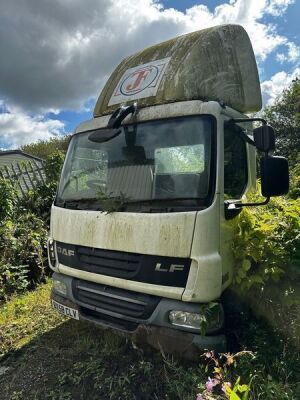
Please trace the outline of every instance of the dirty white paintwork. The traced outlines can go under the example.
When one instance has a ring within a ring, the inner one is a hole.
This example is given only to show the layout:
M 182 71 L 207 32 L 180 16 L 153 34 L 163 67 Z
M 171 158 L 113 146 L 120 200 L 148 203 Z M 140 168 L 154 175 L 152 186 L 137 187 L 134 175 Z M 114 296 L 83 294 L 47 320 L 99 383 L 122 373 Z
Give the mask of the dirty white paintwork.
M 178 213 L 123 213 L 119 212 L 108 214 L 96 211 L 71 210 L 53 206 L 51 214 L 51 234 L 54 240 L 72 244 L 98 248 L 137 253 L 175 257 L 189 257 L 191 246 L 195 220 L 196 212 Z
M 184 288 L 178 288 L 158 285 L 128 280 L 112 277 L 97 274 L 79 270 L 62 265 L 64 264 L 59 264 L 58 269 L 59 272 L 70 276 L 89 281 L 101 284 L 108 285 L 137 292 L 170 298 L 175 299 L 181 299 Z
M 221 294 L 222 284 L 222 262 L 219 250 L 220 246 L 219 213 L 219 195 L 212 206 L 207 209 L 197 213 L 196 223 L 191 252 L 191 257 L 192 261 L 191 270 L 183 297 L 183 301 L 198 302 L 207 302 L 218 298 Z
M 204 211 L 198 212 L 172 213 L 117 213 L 108 214 L 95 211 L 71 210 L 52 206 L 51 223 L 51 237 L 58 241 L 85 246 L 144 254 L 179 257 L 190 257 L 192 252 L 193 261 L 187 287 L 184 293 L 183 300 L 188 301 L 208 301 L 212 296 L 216 298 L 220 295 L 221 263 L 219 253 L 219 240 L 214 240 L 219 231 L 219 200 L 217 195 L 213 205 Z M 217 102 L 205 102 L 196 101 L 181 102 L 155 106 L 141 109 L 135 118 L 136 122 L 175 117 L 185 115 L 192 115 L 209 114 L 219 118 L 221 107 Z M 59 264 L 59 272 L 72 276 L 100 283 L 107 284 L 140 292 L 178 299 L 182 297 L 184 288 L 173 288 L 130 281 L 91 273 L 73 269 Z M 105 116 L 82 123 L 77 129 L 76 133 L 107 126 L 109 116 Z M 219 193 L 219 179 L 217 176 L 216 189 Z M 131 122 L 131 117 L 127 117 L 125 123 Z M 194 230 L 197 223 L 197 231 Z
M 220 213 L 224 211 L 224 205 L 220 209 L 221 194 L 223 190 L 223 122 L 220 123 L 222 109 L 218 103 L 211 102 L 203 103 L 201 110 L 204 113 L 213 114 L 217 120 L 217 139 L 216 180 L 216 193 L 214 201 L 210 207 L 197 213 L 191 253 L 192 262 L 190 272 L 185 290 L 182 297 L 182 301 L 195 302 L 208 302 L 219 298 L 222 292 L 222 275 L 224 274 L 222 260 L 220 253 Z
M 117 213 L 107 214 L 94 211 L 70 210 L 52 206 L 51 231 L 51 237 L 58 241 L 92 247 L 154 255 L 181 257 L 191 257 L 192 261 L 190 272 L 186 288 L 174 288 L 137 282 L 95 274 L 73 269 L 60 264 L 59 272 L 91 281 L 145 293 L 192 302 L 206 302 L 217 299 L 232 280 L 233 261 L 231 251 L 233 224 L 224 218 L 223 169 L 224 159 L 223 126 L 226 119 L 234 117 L 239 118 L 244 116 L 227 107 L 225 111 L 217 102 L 203 102 L 197 100 L 153 106 L 141 109 L 135 118 L 136 122 L 168 118 L 185 115 L 209 114 L 215 116 L 217 123 L 217 156 L 215 197 L 211 206 L 205 210 L 197 212 L 171 213 Z M 107 126 L 109 116 L 103 116 L 83 123 L 77 128 L 76 133 Z M 247 191 L 254 182 L 254 151 L 248 148 L 249 162 L 249 180 Z M 132 122 L 131 117 L 126 117 L 125 123 Z M 226 280 L 222 283 L 223 276 L 227 276 Z
M 125 124 L 135 122 L 141 122 L 183 116 L 204 114 L 207 113 L 217 116 L 219 113 L 220 105 L 216 102 L 203 102 L 199 100 L 189 101 L 179 102 L 162 105 L 155 105 L 150 107 L 138 109 L 137 113 L 134 118 L 130 114 L 122 123 Z M 75 133 L 79 133 L 85 131 L 107 127 L 108 122 L 111 115 L 101 116 L 90 120 L 82 122 L 76 129 Z
M 95 211 L 71 210 L 53 206 L 51 217 L 51 237 L 58 241 L 85 246 L 144 254 L 174 257 L 190 257 L 192 252 L 192 266 L 186 290 L 182 288 L 173 288 L 130 281 L 73 269 L 63 265 L 59 265 L 59 272 L 91 281 L 145 293 L 180 299 L 183 293 L 183 301 L 208 301 L 212 295 L 215 299 L 220 293 L 221 268 L 219 252 L 219 223 L 218 216 L 219 198 L 216 197 L 213 205 L 206 210 L 200 212 L 143 214 L 137 213 L 117 213 L 108 214 Z M 196 100 L 155 106 L 141 109 L 136 117 L 136 122 L 161 119 L 187 115 L 211 114 L 218 120 L 221 108 L 217 102 L 203 102 Z M 107 126 L 109 116 L 105 116 L 82 123 L 77 129 L 76 133 Z M 219 193 L 219 180 L 217 176 L 216 192 Z M 126 118 L 125 123 L 130 122 L 130 117 Z M 213 285 L 214 291 L 210 290 Z

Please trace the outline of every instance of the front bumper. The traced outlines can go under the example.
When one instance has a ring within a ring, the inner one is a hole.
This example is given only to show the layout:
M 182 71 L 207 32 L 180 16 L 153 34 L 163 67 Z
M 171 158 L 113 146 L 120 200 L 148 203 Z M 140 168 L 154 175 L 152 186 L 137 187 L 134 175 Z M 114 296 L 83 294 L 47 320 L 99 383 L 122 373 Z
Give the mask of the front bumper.
M 136 298 L 133 292 L 123 290 L 126 296 L 122 298 L 119 291 L 111 293 L 110 287 L 101 287 L 101 291 L 97 291 L 98 286 L 92 283 L 84 281 L 79 281 L 71 277 L 54 272 L 53 279 L 58 280 L 64 283 L 66 287 L 66 294 L 63 296 L 52 290 L 51 298 L 57 302 L 71 308 L 78 310 L 80 320 L 87 320 L 102 326 L 107 327 L 131 334 L 133 339 L 138 343 L 147 343 L 157 349 L 163 349 L 165 352 L 180 355 L 184 355 L 185 358 L 192 358 L 201 351 L 207 349 L 222 353 L 226 348 L 226 340 L 224 335 L 219 333 L 222 327 L 224 318 L 223 312 L 219 326 L 209 330 L 207 336 L 201 336 L 198 329 L 175 326 L 171 324 L 168 317 L 171 310 L 178 309 L 182 311 L 193 312 L 199 312 L 199 305 L 193 303 L 189 303 L 163 298 L 155 298 L 147 295 L 147 301 L 153 305 L 140 312 L 139 308 L 142 303 L 143 295 L 138 293 Z M 98 299 L 104 296 L 105 307 L 102 307 Z M 78 296 L 77 288 L 82 289 L 82 287 L 86 290 Z M 124 306 L 125 300 L 129 300 L 127 308 Z

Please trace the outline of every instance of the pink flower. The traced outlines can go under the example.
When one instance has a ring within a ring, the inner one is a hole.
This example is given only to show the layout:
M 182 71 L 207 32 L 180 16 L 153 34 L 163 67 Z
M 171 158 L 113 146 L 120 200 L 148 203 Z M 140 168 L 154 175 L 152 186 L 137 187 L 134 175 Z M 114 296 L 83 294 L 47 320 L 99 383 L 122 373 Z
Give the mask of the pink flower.
M 209 377 L 208 376 L 208 381 L 206 383 L 206 389 L 208 392 L 212 392 L 214 387 L 220 383 L 221 382 L 217 379 L 212 379 Z
M 197 394 L 196 400 L 204 400 L 203 396 L 201 394 Z

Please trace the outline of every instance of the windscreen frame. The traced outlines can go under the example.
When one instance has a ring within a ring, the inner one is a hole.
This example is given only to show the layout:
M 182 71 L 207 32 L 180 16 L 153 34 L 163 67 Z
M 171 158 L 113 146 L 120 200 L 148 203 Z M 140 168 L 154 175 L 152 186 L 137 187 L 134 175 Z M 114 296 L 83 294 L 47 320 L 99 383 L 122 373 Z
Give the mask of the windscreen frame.
M 174 116 L 163 118 L 149 119 L 135 122 L 139 125 L 150 122 L 157 122 L 170 120 L 175 121 L 179 119 L 198 117 L 202 118 L 206 118 L 211 122 L 210 157 L 210 163 L 208 191 L 205 199 L 195 198 L 191 200 L 183 198 L 161 199 L 149 199 L 149 203 L 158 202 L 162 207 L 166 207 L 170 201 L 173 204 L 169 204 L 169 211 L 182 211 L 208 208 L 212 203 L 215 196 L 217 163 L 217 120 L 215 116 L 211 114 L 201 114 L 193 113 L 193 114 Z M 70 141 L 63 168 L 62 169 L 61 176 L 62 178 L 68 159 L 73 141 L 77 136 L 89 133 L 99 129 L 106 129 L 106 127 L 102 127 L 100 128 L 96 128 L 74 133 Z M 67 207 L 63 203 L 65 202 L 58 197 L 59 191 L 58 189 L 54 203 L 55 206 L 62 207 Z M 135 212 L 142 211 L 135 207 L 128 206 L 126 210 L 123 211 Z M 121 126 L 125 128 L 134 125 L 131 123 L 125 123 Z M 136 201 L 138 204 L 139 200 Z

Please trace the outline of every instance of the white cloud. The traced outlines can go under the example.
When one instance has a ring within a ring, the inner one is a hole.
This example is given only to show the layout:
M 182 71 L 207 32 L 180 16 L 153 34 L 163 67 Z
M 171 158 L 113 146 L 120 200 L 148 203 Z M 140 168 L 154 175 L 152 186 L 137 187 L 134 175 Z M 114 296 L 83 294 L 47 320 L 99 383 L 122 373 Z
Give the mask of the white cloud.
M 291 43 L 287 43 L 288 51 L 288 60 L 291 62 L 298 62 L 299 64 L 300 52 L 300 47 L 296 46 L 294 43 L 290 42 Z
M 286 38 L 276 33 L 274 25 L 263 22 L 262 21 L 263 16 L 267 13 L 269 13 L 268 9 L 270 2 L 266 0 L 262 0 L 258 2 L 253 0 L 247 1 L 241 0 L 237 0 L 229 4 L 225 3 L 216 7 L 212 14 L 207 8 L 202 6 L 195 6 L 188 10 L 187 9 L 188 25 L 193 27 L 194 30 L 199 29 L 199 22 L 204 21 L 205 27 L 227 23 L 234 23 L 241 24 L 247 31 L 250 37 L 256 55 L 261 61 L 265 60 L 267 56 L 279 46 L 286 42 Z
M 288 60 L 288 57 L 283 53 L 277 53 L 276 56 L 276 60 L 280 63 L 282 64 Z
M 276 60 L 282 64 L 285 62 L 288 62 L 293 63 L 299 65 L 300 57 L 300 47 L 298 47 L 295 43 L 291 42 L 286 42 L 285 47 L 286 45 L 287 51 L 286 53 L 277 53 L 276 56 Z
M 279 62 L 290 62 L 297 63 L 300 51 L 296 44 L 277 32 L 275 22 L 282 17 L 293 0 L 228 0 L 211 11 L 208 7 L 202 4 L 195 5 L 183 12 L 170 8 L 164 8 L 157 0 L 140 0 L 136 2 L 129 0 L 90 0 L 86 2 L 79 0 L 53 0 L 49 2 L 30 0 L 9 0 L 1 7 L 0 20 L 0 54 L 2 55 L 0 65 L 0 144 L 6 142 L 9 147 L 16 147 L 22 144 L 50 137 L 63 132 L 64 126 L 61 121 L 41 116 L 50 111 L 57 113 L 62 109 L 84 110 L 99 94 L 107 78 L 122 58 L 148 46 L 188 32 L 226 23 L 241 24 L 247 30 L 253 45 L 259 64 L 259 69 L 263 69 L 263 62 L 272 52 L 281 51 L 275 56 Z M 269 102 L 280 93 L 282 86 L 291 77 L 286 72 L 280 72 L 267 81 L 263 82 L 262 87 L 265 101 Z M 265 17 L 270 15 L 275 18 L 271 24 Z M 11 105 L 9 111 L 5 104 Z
M 39 113 L 54 109 L 80 109 L 88 99 L 97 97 L 107 77 L 122 58 L 152 44 L 168 39 L 177 35 L 223 23 L 235 23 L 243 25 L 249 34 L 256 54 L 259 60 L 265 60 L 268 55 L 280 46 L 287 44 L 287 38 L 277 33 L 274 25 L 266 22 L 263 18 L 266 14 L 282 15 L 292 0 L 238 0 L 225 2 L 211 11 L 201 3 L 182 12 L 171 8 L 165 9 L 155 0 L 142 0 L 135 2 L 128 0 L 91 0 L 87 3 L 80 0 L 53 0 L 49 2 L 30 0 L 10 0 L 1 8 L 0 21 L 0 53 L 6 57 L 1 57 L 0 70 L 0 96 L 10 104 L 16 104 L 24 109 Z M 295 54 L 291 48 L 291 58 Z
M 50 138 L 64 133 L 64 125 L 61 121 L 57 120 L 48 119 L 42 116 L 38 116 L 32 117 L 21 112 L 17 112 L 12 110 L 12 111 L 0 114 L 0 143 L 2 146 L 5 142 L 5 148 L 17 148 L 25 144 L 35 142 L 39 140 L 46 140 Z
M 277 17 L 278 16 L 282 16 L 286 11 L 289 5 L 293 4 L 295 0 L 272 0 L 269 2 L 269 6 L 267 8 L 267 12 L 272 15 Z
M 263 104 L 268 105 L 273 104 L 276 99 L 281 95 L 283 90 L 291 84 L 293 79 L 300 76 L 300 67 L 296 67 L 293 72 L 289 74 L 284 71 L 281 71 L 273 75 L 270 80 L 264 81 L 261 85 L 263 101 Z

